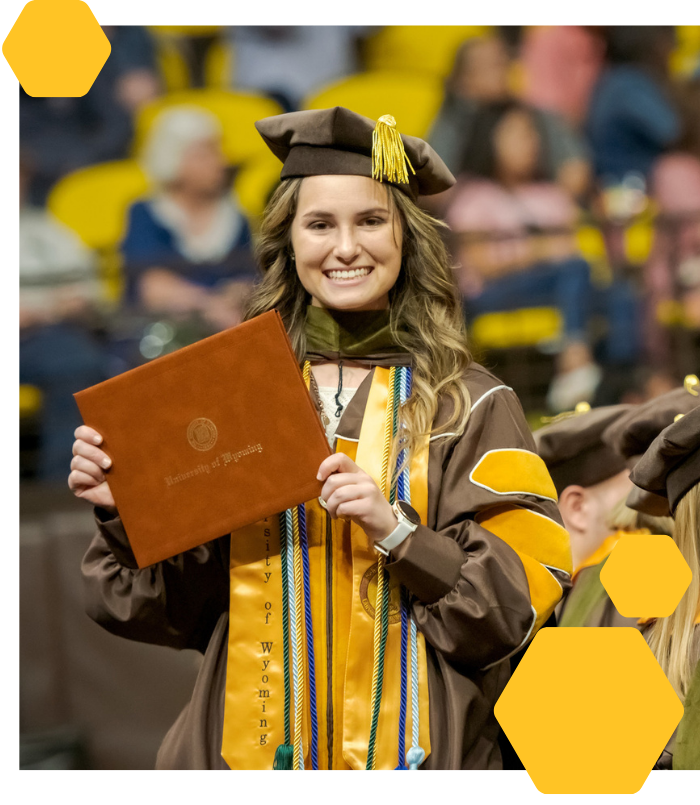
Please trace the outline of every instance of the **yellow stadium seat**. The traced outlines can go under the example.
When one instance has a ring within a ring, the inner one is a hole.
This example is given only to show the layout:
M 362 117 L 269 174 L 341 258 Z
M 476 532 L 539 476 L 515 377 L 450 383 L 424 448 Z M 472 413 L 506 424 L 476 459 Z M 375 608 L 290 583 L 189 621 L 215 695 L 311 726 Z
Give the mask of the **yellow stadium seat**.
M 222 26 L 170 25 L 172 26 L 148 26 L 149 32 L 152 36 L 155 44 L 157 62 L 162 79 L 168 92 L 175 92 L 189 88 L 192 83 L 189 67 L 185 55 L 186 40 L 201 37 L 218 37 L 221 32 Z
M 478 347 L 486 349 L 505 349 L 513 347 L 534 346 L 542 342 L 560 338 L 563 331 L 563 318 L 557 309 L 544 307 L 542 308 L 525 308 L 513 311 L 507 311 L 483 314 L 468 323 L 471 338 Z
M 234 189 L 241 207 L 248 216 L 253 229 L 257 229 L 258 220 L 262 215 L 269 196 L 279 180 L 282 163 L 275 158 L 271 160 L 266 154 L 254 159 L 248 160 L 241 168 L 237 174 L 234 183 Z
M 654 234 L 654 228 L 653 221 L 650 216 L 644 216 L 629 225 L 624 232 L 624 248 L 625 254 L 630 264 L 640 266 L 644 264 L 649 258 L 653 244 Z
M 47 200 L 47 207 L 57 218 L 77 233 L 88 247 L 103 252 L 116 248 L 125 234 L 126 216 L 129 206 L 137 199 L 148 191 L 149 182 L 136 160 L 120 160 L 87 167 L 66 176 L 55 185 Z
M 129 206 L 149 191 L 149 182 L 136 160 L 120 160 L 87 167 L 66 176 L 54 186 L 47 200 L 47 207 L 53 215 L 78 234 L 85 244 L 98 253 L 101 277 L 104 283 L 107 301 L 116 302 L 120 298 L 123 281 L 121 270 L 121 259 L 118 248 L 125 234 Z
M 676 76 L 691 76 L 700 65 L 700 25 L 678 25 L 676 29 L 677 45 L 671 56 L 670 63 L 671 72 Z
M 458 48 L 465 40 L 478 36 L 486 35 L 492 30 L 490 26 L 387 26 L 369 39 L 366 44 L 366 62 L 368 70 L 397 70 L 415 73 L 420 72 L 442 79 L 450 74 Z
M 306 99 L 303 105 L 304 109 L 319 109 L 341 106 L 375 120 L 386 114 L 390 114 L 397 120 L 397 127 L 400 132 L 419 137 L 426 137 L 441 104 L 443 96 L 443 85 L 439 79 L 431 76 L 408 75 L 396 72 L 370 72 L 356 74 L 332 84 Z
M 168 93 L 184 90 L 190 86 L 190 72 L 186 60 L 176 42 L 169 38 L 156 39 L 156 59 L 158 67 L 165 89 Z
M 172 37 L 185 37 L 214 36 L 221 33 L 223 26 L 219 25 L 159 25 L 157 26 L 148 26 L 148 31 L 157 37 L 169 36 Z
M 207 88 L 218 89 L 225 89 L 232 84 L 233 45 L 227 40 L 219 39 L 210 46 L 205 57 L 204 70 L 204 83 Z
M 583 223 L 578 226 L 575 234 L 577 246 L 580 254 L 589 264 L 591 268 L 591 275 L 594 283 L 599 286 L 607 286 L 612 280 L 612 272 L 609 261 L 604 237 L 599 227 L 588 223 Z
M 22 384 L 19 387 L 20 418 L 25 418 L 35 415 L 40 410 L 42 402 L 42 394 L 39 388 L 32 385 Z
M 190 89 L 166 95 L 151 102 L 140 109 L 136 117 L 133 153 L 137 156 L 158 114 L 167 109 L 182 105 L 192 105 L 199 106 L 215 114 L 221 122 L 224 131 L 223 142 L 224 153 L 231 164 L 239 165 L 266 152 L 274 161 L 274 157 L 269 151 L 254 126 L 256 120 L 281 113 L 283 109 L 273 100 L 259 95 L 239 92 L 235 93 L 219 89 Z
M 578 248 L 584 258 L 589 262 L 595 262 L 607 259 L 607 252 L 603 235 L 599 228 L 593 225 L 587 224 L 580 225 L 576 232 L 576 240 Z

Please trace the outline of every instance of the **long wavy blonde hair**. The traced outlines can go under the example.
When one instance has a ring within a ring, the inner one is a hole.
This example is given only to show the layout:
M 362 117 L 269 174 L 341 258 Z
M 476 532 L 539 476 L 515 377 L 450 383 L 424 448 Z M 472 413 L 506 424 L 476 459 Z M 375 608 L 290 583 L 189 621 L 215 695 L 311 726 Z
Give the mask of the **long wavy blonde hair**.
M 689 490 L 678 503 L 675 516 L 674 540 L 692 572 L 692 579 L 690 585 L 673 614 L 668 617 L 658 619 L 653 623 L 648 641 L 651 649 L 680 698 L 684 701 L 686 696 L 693 672 L 691 657 L 696 618 L 700 601 L 700 483 Z
M 397 282 L 390 292 L 390 326 L 396 342 L 412 356 L 413 391 L 401 414 L 407 439 L 401 444 L 411 453 L 427 434 L 449 433 L 461 434 L 465 429 L 471 406 L 470 396 L 463 377 L 472 359 L 467 346 L 466 331 L 449 255 L 440 233 L 447 226 L 423 211 L 394 186 L 385 185 L 392 214 L 399 214 L 403 233 L 401 270 Z M 291 258 L 291 227 L 296 211 L 302 178 L 284 180 L 276 190 L 265 210 L 256 254 L 264 276 L 249 299 L 246 320 L 275 308 L 279 311 L 299 361 L 303 362 L 306 350 L 305 317 L 310 298 L 300 281 Z M 440 395 L 451 399 L 450 412 L 437 429 L 433 427 Z

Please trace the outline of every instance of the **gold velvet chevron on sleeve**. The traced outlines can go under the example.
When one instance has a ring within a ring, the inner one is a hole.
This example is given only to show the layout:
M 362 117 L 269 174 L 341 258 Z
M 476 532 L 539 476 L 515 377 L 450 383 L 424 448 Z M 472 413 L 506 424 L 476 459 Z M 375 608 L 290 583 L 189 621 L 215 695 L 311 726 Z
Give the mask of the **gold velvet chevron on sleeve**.
M 568 532 L 559 524 L 542 514 L 517 506 L 505 505 L 484 510 L 478 518 L 479 524 L 506 542 L 518 555 L 523 565 L 528 581 L 531 604 L 536 613 L 535 625 L 530 637 L 546 622 L 562 595 L 562 587 L 557 577 L 562 574 L 571 575 L 572 563 Z
M 470 479 L 474 484 L 498 495 L 532 495 L 536 497 L 557 501 L 557 492 L 546 466 L 541 457 L 531 451 L 518 448 L 504 448 L 487 451 L 481 458 L 470 474 Z

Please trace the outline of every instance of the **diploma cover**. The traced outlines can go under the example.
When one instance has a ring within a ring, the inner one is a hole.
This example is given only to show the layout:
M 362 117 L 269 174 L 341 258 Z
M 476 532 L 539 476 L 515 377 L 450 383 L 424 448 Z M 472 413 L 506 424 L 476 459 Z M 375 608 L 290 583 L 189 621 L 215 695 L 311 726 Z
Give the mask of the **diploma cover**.
M 315 478 L 320 464 L 332 452 L 278 312 L 272 311 L 74 394 L 84 422 L 104 436 L 101 447 L 114 461 L 107 478 L 139 568 L 148 566 L 319 496 L 323 485 Z

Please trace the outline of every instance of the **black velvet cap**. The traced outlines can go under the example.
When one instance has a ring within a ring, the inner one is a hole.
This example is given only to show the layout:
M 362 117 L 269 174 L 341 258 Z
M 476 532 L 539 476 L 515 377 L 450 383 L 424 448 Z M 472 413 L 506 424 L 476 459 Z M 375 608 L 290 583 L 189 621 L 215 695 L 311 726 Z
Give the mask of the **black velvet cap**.
M 270 149 L 283 163 L 281 179 L 317 175 L 360 175 L 372 178 L 372 154 L 373 138 L 376 122 L 342 107 L 292 112 L 265 118 L 256 122 L 255 126 Z M 455 178 L 442 160 L 426 141 L 401 133 L 401 141 L 415 174 L 408 170 L 409 182 L 389 182 L 414 200 L 420 195 L 432 195 L 446 190 L 455 183 Z M 387 181 L 384 175 L 381 181 Z
M 630 477 L 634 484 L 642 489 L 668 499 L 670 513 L 674 513 L 679 500 L 694 486 L 700 482 L 700 407 L 696 407 L 661 432 L 634 468 Z
M 626 460 L 602 441 L 602 434 L 612 423 L 632 409 L 632 405 L 615 405 L 591 409 L 582 413 L 573 414 L 535 431 L 534 436 L 538 452 L 547 466 L 558 493 L 573 484 L 588 487 L 609 479 L 626 469 Z

